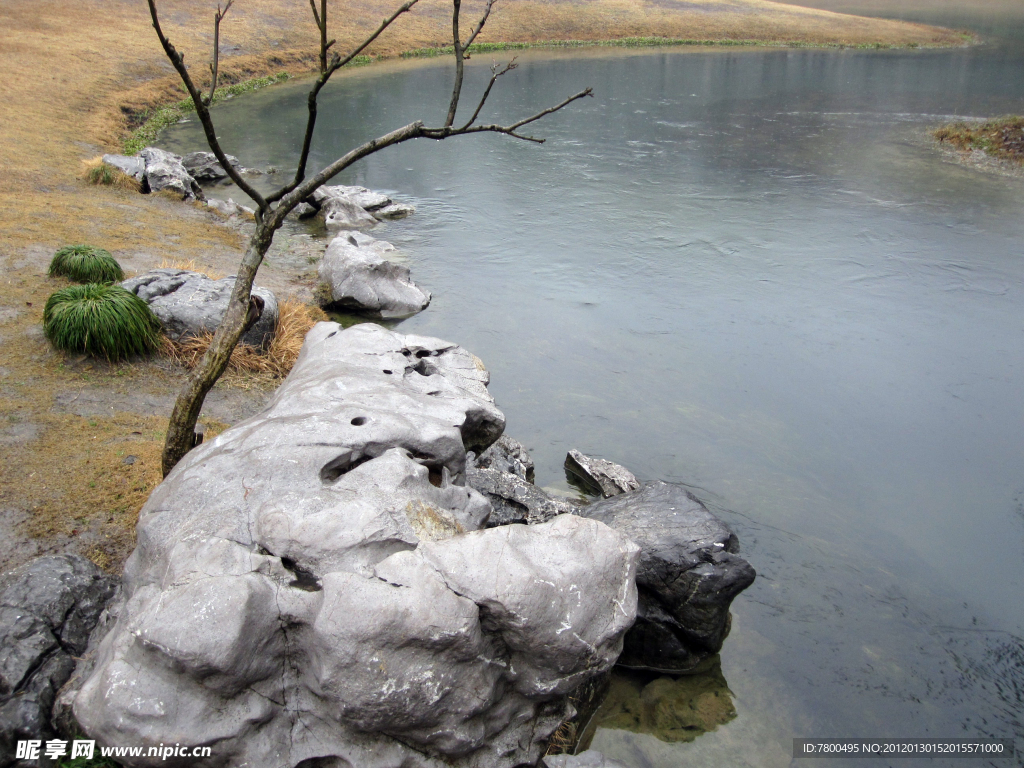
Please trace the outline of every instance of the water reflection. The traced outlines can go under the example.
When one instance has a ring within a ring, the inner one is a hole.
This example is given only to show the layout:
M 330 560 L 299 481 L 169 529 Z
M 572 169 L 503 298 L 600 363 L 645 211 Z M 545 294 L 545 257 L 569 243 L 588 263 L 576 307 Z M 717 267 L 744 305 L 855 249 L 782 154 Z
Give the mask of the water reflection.
M 606 695 L 583 732 L 575 751 L 581 752 L 590 748 L 597 729 L 647 734 L 665 742 L 688 742 L 734 719 L 737 715 L 732 696 L 722 672 L 720 659 L 716 656 L 708 661 L 703 671 L 695 674 L 675 677 L 617 669 L 613 672 Z

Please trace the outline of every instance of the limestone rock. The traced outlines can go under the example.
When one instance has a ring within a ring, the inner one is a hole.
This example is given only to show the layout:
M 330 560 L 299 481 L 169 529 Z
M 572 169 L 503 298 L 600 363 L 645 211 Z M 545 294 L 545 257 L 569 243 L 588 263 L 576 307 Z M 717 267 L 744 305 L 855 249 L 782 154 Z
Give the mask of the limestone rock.
M 142 158 L 113 154 L 105 154 L 102 158 L 103 162 L 116 168 L 126 174 L 132 177 L 141 182 L 145 174 L 145 162 Z
M 227 308 L 231 292 L 234 286 L 234 276 L 213 280 L 199 273 L 173 268 L 160 268 L 122 282 L 122 286 L 146 301 L 160 321 L 167 335 L 176 340 L 215 331 Z M 278 306 L 274 294 L 266 288 L 254 287 L 252 293 L 264 301 L 262 316 L 242 337 L 241 342 L 257 348 L 266 348 L 272 340 L 278 322 Z
M 180 156 L 154 147 L 146 147 L 138 155 L 145 163 L 144 191 L 156 192 L 167 189 L 181 195 L 183 199 L 195 199 L 204 200 L 205 197 L 198 183 L 184 167 Z
M 375 211 L 391 204 L 391 199 L 382 193 L 370 190 L 361 186 L 331 185 L 324 185 L 314 191 L 312 197 L 316 202 L 321 204 L 328 199 L 347 199 L 367 211 Z
M 318 213 L 329 231 L 369 229 L 377 225 L 378 220 L 359 205 L 347 198 L 328 197 L 322 203 Z
M 545 522 L 559 515 L 576 513 L 582 505 L 580 501 L 552 496 L 517 474 L 494 468 L 470 468 L 467 473 L 467 483 L 486 497 L 491 504 L 493 511 L 488 521 L 488 526 L 508 525 L 513 523 L 536 524 Z
M 382 207 L 371 211 L 374 217 L 380 220 L 392 220 L 404 218 L 412 215 L 415 211 L 415 207 L 409 204 L 396 202 L 392 202 Z
M 207 202 L 208 207 L 212 208 L 227 216 L 235 216 L 252 217 L 255 213 L 254 209 L 237 203 L 230 198 L 224 201 L 210 198 Z
M 140 514 L 137 549 L 129 558 L 111 629 L 93 649 L 95 664 L 70 695 L 80 727 L 102 745 L 180 743 L 211 745 L 213 757 L 189 765 L 288 768 L 328 765 L 386 768 L 506 768 L 536 764 L 546 739 L 566 714 L 565 693 L 612 666 L 635 613 L 636 545 L 599 521 L 564 515 L 546 524 L 479 530 L 490 508 L 480 494 L 461 484 L 468 448 L 481 453 L 500 435 L 504 422 L 486 389 L 487 371 L 465 349 L 437 339 L 400 335 L 367 323 L 343 330 L 335 323 L 320 323 L 311 330 L 296 365 L 262 414 L 235 426 L 189 453 L 154 492 Z M 162 766 L 158 758 L 127 759 L 126 766 Z
M 428 305 L 431 297 L 411 280 L 409 268 L 384 258 L 382 254 L 395 250 L 391 244 L 360 234 L 358 238 L 353 234 L 343 234 L 335 238 L 328 247 L 318 269 L 319 280 L 327 287 L 324 304 L 329 307 L 387 318 L 407 317 L 420 311 Z
M 75 667 L 75 657 L 84 654 L 89 636 L 102 610 L 115 591 L 116 582 L 79 555 L 58 555 L 38 558 L 0 577 L 0 766 L 14 765 L 17 740 L 54 738 L 54 733 L 49 721 L 56 692 L 67 681 Z
M 641 485 L 634 475 L 622 466 L 606 460 L 589 457 L 573 449 L 568 452 L 564 466 L 571 479 L 575 480 L 588 491 L 606 498 L 638 489 Z
M 627 635 L 620 666 L 682 673 L 692 669 L 720 650 L 729 630 L 729 607 L 733 599 L 756 579 L 754 569 L 738 555 L 739 544 L 735 534 L 684 487 L 661 482 L 644 484 L 640 489 L 581 507 L 577 514 L 602 521 L 640 545 L 641 555 L 637 576 L 639 599 L 637 622 Z
M 474 459 L 474 467 L 482 469 L 490 468 L 513 474 L 530 483 L 534 483 L 535 469 L 534 463 L 527 450 L 520 442 L 506 435 L 502 435 L 496 442 L 485 451 Z
M 180 160 L 183 166 L 196 181 L 203 182 L 212 182 L 227 178 L 228 174 L 212 152 L 206 151 L 197 151 L 186 155 Z M 231 155 L 226 155 L 229 163 L 238 171 L 243 170 L 237 158 Z

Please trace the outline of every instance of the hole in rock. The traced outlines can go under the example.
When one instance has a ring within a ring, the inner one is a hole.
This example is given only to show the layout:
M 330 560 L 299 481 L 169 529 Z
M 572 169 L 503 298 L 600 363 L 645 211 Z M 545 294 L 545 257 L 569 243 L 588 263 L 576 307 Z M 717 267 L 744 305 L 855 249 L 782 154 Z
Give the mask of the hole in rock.
M 367 421 L 367 417 L 360 416 L 352 419 L 350 423 L 355 426 L 359 426 L 364 425 Z
M 427 350 L 420 350 L 416 352 L 416 357 L 421 359 L 430 356 L 431 352 Z
M 392 370 L 384 369 L 383 372 L 385 374 L 390 375 L 394 372 Z
M 430 483 L 436 487 L 442 487 L 443 477 L 442 467 L 434 465 L 428 465 L 428 478 Z
M 370 460 L 374 457 L 368 455 L 364 455 L 359 452 L 346 452 L 324 465 L 320 471 L 320 479 L 325 484 L 333 484 L 343 475 Z
M 321 591 L 322 587 L 319 578 L 310 570 L 300 565 L 295 561 L 290 558 L 282 557 L 281 560 L 282 565 L 296 577 L 287 586 L 311 592 Z
M 330 338 L 336 335 L 337 333 L 337 331 L 333 331 L 335 332 L 331 332 L 326 338 Z

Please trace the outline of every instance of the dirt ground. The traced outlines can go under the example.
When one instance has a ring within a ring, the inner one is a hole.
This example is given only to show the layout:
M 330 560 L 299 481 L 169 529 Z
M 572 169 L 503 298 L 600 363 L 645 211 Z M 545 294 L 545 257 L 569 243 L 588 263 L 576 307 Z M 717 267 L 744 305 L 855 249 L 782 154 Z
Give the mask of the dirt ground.
M 0 533 L 6 546 L 0 552 L 0 572 L 45 552 L 77 551 L 115 572 L 131 550 L 138 510 L 159 480 L 159 457 L 166 421 L 183 372 L 165 358 L 115 365 L 92 359 L 55 353 L 43 336 L 40 319 L 47 297 L 65 282 L 45 276 L 49 261 L 58 246 L 85 242 L 109 249 L 130 274 L 180 259 L 225 275 L 234 271 L 246 233 L 210 211 L 164 197 L 89 185 L 83 179 L 82 161 L 119 148 L 120 140 L 146 109 L 184 96 L 156 41 L 144 0 L 0 1 L 0 339 Z M 820 43 L 962 45 L 962 35 L 919 25 L 854 17 L 755 0 L 509 0 L 499 6 L 480 41 L 525 41 L 659 36 L 707 39 L 733 38 Z M 314 61 L 315 28 L 305 1 L 237 0 L 222 27 L 222 83 L 276 72 L 308 73 Z M 196 71 L 205 70 L 210 54 L 214 1 L 159 0 L 165 30 Z M 423 0 L 368 52 L 379 55 L 446 43 L 448 2 Z M 236 383 L 218 387 L 209 398 L 201 420 L 213 432 L 258 411 L 268 389 Z M 332 1 L 330 18 L 339 51 L 365 35 L 393 5 L 379 0 Z M 282 295 L 306 291 L 302 276 L 263 271 L 258 281 Z M 465 18 L 481 5 L 473 1 Z

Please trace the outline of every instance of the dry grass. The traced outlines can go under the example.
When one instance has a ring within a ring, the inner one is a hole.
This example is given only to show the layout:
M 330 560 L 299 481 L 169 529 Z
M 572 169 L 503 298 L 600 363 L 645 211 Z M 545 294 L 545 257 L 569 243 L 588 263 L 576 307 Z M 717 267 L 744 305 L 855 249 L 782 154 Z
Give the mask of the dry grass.
M 933 131 L 933 137 L 941 143 L 947 143 L 960 150 L 980 149 L 992 156 L 1024 165 L 1024 116 L 1007 116 L 979 123 L 956 122 L 939 127 Z
M 279 303 L 279 318 L 277 330 L 269 348 L 265 353 L 245 344 L 239 344 L 233 352 L 225 375 L 227 383 L 247 387 L 275 383 L 288 374 L 296 361 L 306 335 L 316 322 L 327 320 L 327 316 L 322 310 L 295 300 L 285 299 Z M 165 340 L 163 353 L 187 369 L 196 367 L 212 341 L 213 333 L 180 341 Z
M 195 272 L 202 274 L 213 280 L 223 279 L 224 275 L 205 265 L 199 265 L 195 257 L 187 259 L 183 258 L 163 258 L 157 268 L 166 268 L 177 269 Z
M 82 161 L 83 177 L 91 184 L 110 186 L 120 189 L 136 192 L 141 192 L 141 185 L 139 181 L 119 169 L 104 162 L 101 155 Z

